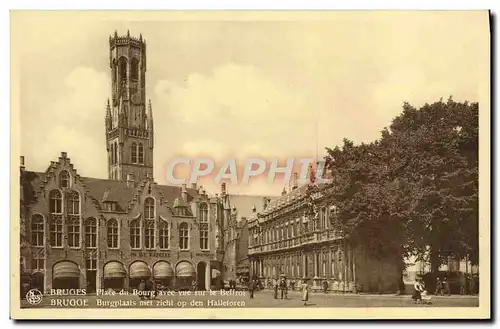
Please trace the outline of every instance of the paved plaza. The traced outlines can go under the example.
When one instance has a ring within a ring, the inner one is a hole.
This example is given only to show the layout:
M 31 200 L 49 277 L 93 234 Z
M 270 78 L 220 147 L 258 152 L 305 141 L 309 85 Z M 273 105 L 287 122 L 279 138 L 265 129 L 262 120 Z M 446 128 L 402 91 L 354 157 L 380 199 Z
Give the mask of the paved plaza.
M 231 307 L 262 308 L 275 307 L 279 308 L 304 307 L 299 292 L 288 292 L 288 299 L 274 299 L 272 291 L 266 290 L 255 293 L 254 299 L 249 299 L 249 293 L 241 291 L 231 295 L 221 295 L 219 290 L 215 295 L 210 295 L 206 291 L 205 295 L 189 296 L 160 296 L 153 300 L 141 301 L 139 297 L 135 295 L 95 296 L 45 296 L 39 305 L 30 305 L 26 300 L 22 300 L 21 307 L 40 308 L 130 308 L 195 308 L 218 307 L 224 308 Z M 447 296 L 432 296 L 432 305 L 415 305 L 410 295 L 399 296 L 389 295 L 333 294 L 311 293 L 307 307 L 475 307 L 479 306 L 478 296 L 461 296 L 457 295 Z

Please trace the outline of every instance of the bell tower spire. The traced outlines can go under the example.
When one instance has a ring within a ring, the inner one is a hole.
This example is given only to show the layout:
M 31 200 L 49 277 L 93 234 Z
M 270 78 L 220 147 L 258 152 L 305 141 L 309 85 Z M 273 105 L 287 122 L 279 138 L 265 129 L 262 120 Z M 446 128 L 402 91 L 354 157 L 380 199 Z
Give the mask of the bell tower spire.
M 108 154 L 108 171 L 109 179 L 126 181 L 127 174 L 132 174 L 140 181 L 153 173 L 153 148 L 152 113 L 150 101 L 146 108 L 146 43 L 141 34 L 139 38 L 131 36 L 130 31 L 127 30 L 127 34 L 120 37 L 116 31 L 109 38 L 109 54 L 112 90 L 111 101 L 108 100 L 106 111 L 106 139 Z

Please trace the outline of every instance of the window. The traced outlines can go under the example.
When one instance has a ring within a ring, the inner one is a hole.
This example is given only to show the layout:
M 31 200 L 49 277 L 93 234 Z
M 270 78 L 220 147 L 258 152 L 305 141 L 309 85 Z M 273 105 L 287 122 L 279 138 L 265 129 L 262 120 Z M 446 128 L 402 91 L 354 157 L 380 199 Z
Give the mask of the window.
M 44 270 L 44 260 L 43 255 L 36 253 L 38 254 L 33 255 L 31 263 L 31 269 L 34 270 Z
M 33 246 L 44 246 L 44 224 L 43 217 L 40 215 L 35 215 L 32 217 L 31 226 L 31 242 Z
M 325 207 L 321 208 L 321 219 L 322 221 L 321 228 L 324 229 L 328 228 L 328 218 L 327 209 L 328 208 Z
M 114 143 L 112 143 L 110 147 L 110 163 L 111 165 L 115 164 L 114 149 Z
M 115 164 L 118 163 L 118 144 L 119 143 L 115 142 L 114 153 L 114 162 Z
M 145 231 L 145 248 L 148 249 L 154 249 L 155 247 L 155 229 L 154 220 L 146 220 Z
M 53 247 L 62 247 L 63 226 L 61 218 L 57 220 L 53 220 L 51 224 L 50 237 L 50 242 Z
M 80 211 L 80 206 L 79 193 L 75 191 L 72 191 L 66 195 L 66 207 L 68 215 L 79 215 Z
M 137 163 L 137 145 L 134 141 L 134 143 L 132 143 L 131 148 L 131 162 L 133 163 Z
M 169 247 L 169 233 L 170 235 L 169 228 L 169 223 L 162 220 L 160 220 L 159 225 L 159 244 L 161 249 L 168 249 Z
M 145 215 L 145 219 L 148 220 L 154 220 L 155 216 L 155 208 L 154 199 L 152 198 L 146 198 L 145 203 L 145 211 L 144 209 Z
M 130 240 L 131 248 L 136 249 L 140 248 L 140 224 L 138 220 L 133 220 L 130 224 Z
M 209 233 L 207 224 L 202 224 L 200 230 L 200 249 L 204 250 L 208 250 L 208 235 Z
M 69 174 L 66 170 L 62 170 L 59 176 L 59 181 L 61 189 L 62 188 L 68 188 L 69 186 Z
M 97 222 L 95 218 L 88 218 L 85 224 L 85 239 L 86 247 L 89 248 L 96 248 L 97 246 Z
M 73 247 L 73 248 L 81 246 L 80 245 L 80 223 L 79 219 L 69 219 L 68 222 L 68 243 L 69 247 Z
M 119 60 L 119 70 L 120 78 L 123 79 L 127 79 L 127 60 L 125 57 L 121 57 Z
M 58 190 L 52 190 L 49 195 L 50 203 L 49 208 L 50 206 L 50 213 L 53 214 L 61 214 L 62 212 L 62 195 L 60 191 Z
M 138 79 L 139 73 L 139 62 L 137 58 L 133 58 L 131 62 L 131 78 L 134 79 Z
M 86 270 L 97 270 L 97 260 L 93 255 L 89 255 L 87 259 L 86 260 Z
M 139 143 L 138 148 L 138 160 L 139 164 L 144 164 L 144 153 L 143 144 L 141 143 Z
M 118 223 L 116 219 L 113 218 L 107 221 L 107 244 L 108 248 L 118 248 L 118 239 L 119 235 L 118 230 Z
M 200 205 L 200 222 L 203 223 L 207 223 L 208 221 L 208 208 L 206 204 L 204 203 Z
M 188 250 L 189 248 L 189 231 L 188 224 L 186 223 L 182 223 L 179 227 L 179 246 L 181 250 Z

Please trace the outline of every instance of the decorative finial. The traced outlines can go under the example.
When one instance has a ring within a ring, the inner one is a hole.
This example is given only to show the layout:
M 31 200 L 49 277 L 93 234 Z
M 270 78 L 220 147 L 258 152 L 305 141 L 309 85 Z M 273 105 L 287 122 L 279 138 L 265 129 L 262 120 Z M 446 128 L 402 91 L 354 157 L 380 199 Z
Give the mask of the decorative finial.
M 114 35 L 115 39 L 116 38 L 118 37 L 117 30 L 115 30 Z
M 110 107 L 110 101 L 108 97 L 107 102 L 107 107 Z
M 140 35 L 139 40 L 142 41 L 142 33 L 140 33 Z
M 130 32 L 131 31 L 127 30 L 127 35 L 128 39 L 130 36 Z

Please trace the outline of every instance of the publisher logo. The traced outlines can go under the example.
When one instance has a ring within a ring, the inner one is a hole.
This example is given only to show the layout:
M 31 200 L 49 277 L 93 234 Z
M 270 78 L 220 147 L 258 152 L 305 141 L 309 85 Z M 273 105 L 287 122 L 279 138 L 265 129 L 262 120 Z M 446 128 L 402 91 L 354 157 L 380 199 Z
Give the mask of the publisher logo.
M 32 289 L 27 292 L 26 297 L 27 302 L 32 305 L 36 305 L 40 304 L 43 298 L 43 295 L 40 290 L 36 289 Z

